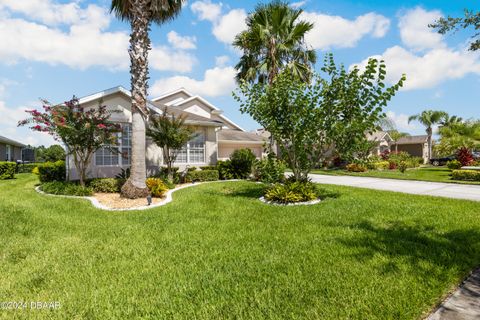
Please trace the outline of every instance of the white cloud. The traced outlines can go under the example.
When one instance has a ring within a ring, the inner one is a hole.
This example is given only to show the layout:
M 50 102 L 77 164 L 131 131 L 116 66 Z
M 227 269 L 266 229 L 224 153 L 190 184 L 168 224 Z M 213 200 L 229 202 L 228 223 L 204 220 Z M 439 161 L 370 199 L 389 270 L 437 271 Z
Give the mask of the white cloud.
M 354 20 L 349 20 L 339 16 L 334 16 L 312 12 L 304 12 L 301 17 L 304 20 L 314 23 L 314 28 L 309 32 L 305 36 L 306 43 L 316 49 L 326 50 L 333 47 L 342 48 L 354 47 L 363 37 L 369 35 L 375 38 L 382 38 L 387 32 L 390 25 L 390 20 L 383 16 L 372 12 L 359 16 Z
M 242 9 L 235 9 L 230 11 L 224 15 L 214 24 L 213 31 L 214 36 L 220 41 L 227 44 L 231 44 L 233 41 L 236 35 L 246 29 L 246 24 L 245 20 L 247 17 L 247 13 Z
M 290 6 L 295 9 L 297 9 L 305 5 L 308 1 L 306 0 L 304 1 L 300 1 L 291 3 Z
M 175 48 L 178 49 L 182 49 L 187 50 L 196 48 L 196 37 L 182 36 L 178 34 L 178 33 L 174 31 L 170 31 L 167 35 L 168 42 Z
M 413 130 L 417 129 L 417 125 L 414 123 L 408 123 L 408 121 L 409 115 L 401 113 L 397 114 L 395 112 L 391 111 L 387 111 L 386 114 L 388 119 L 390 119 L 395 125 L 398 131 L 404 131 Z
M 435 10 L 433 11 L 427 11 L 419 7 L 415 8 L 415 9 L 407 11 L 404 15 L 399 18 L 399 25 L 401 40 L 406 46 L 415 50 L 420 50 L 438 48 L 445 48 L 446 46 L 442 39 L 442 35 L 436 32 L 432 29 L 428 28 L 428 24 L 432 23 L 442 16 L 441 12 Z
M 218 67 L 224 67 L 230 60 L 230 58 L 228 56 L 224 55 L 220 56 L 215 57 L 215 65 Z
M 203 96 L 213 97 L 225 95 L 231 92 L 235 87 L 235 79 L 236 72 L 233 67 L 214 67 L 216 68 L 205 70 L 204 77 L 202 80 L 198 80 L 185 76 L 177 76 L 161 79 L 156 81 L 151 88 L 150 93 L 153 96 L 159 96 L 164 93 L 170 91 L 183 87 L 196 94 Z
M 149 65 L 154 69 L 162 71 L 190 72 L 197 61 L 195 57 L 190 54 L 183 51 L 174 51 L 167 47 L 153 47 L 149 55 Z
M 213 3 L 209 0 L 206 0 L 202 1 L 196 1 L 191 4 L 191 10 L 197 15 L 200 20 L 207 20 L 213 22 L 217 20 L 220 17 L 221 13 L 221 9 L 222 5 L 219 3 Z
M 31 109 L 33 108 L 21 107 L 8 107 L 4 101 L 0 101 L 0 114 L 2 115 L 0 118 L 0 131 L 3 136 L 25 144 L 36 145 L 50 145 L 56 143 L 52 137 L 46 133 L 34 132 L 27 127 L 17 127 L 17 122 L 24 119 L 28 116 L 25 112 L 26 109 Z
M 94 66 L 100 66 L 112 70 L 127 70 L 129 65 L 128 47 L 129 43 L 129 34 L 125 31 L 118 31 L 112 32 L 106 31 L 111 21 L 111 17 L 106 9 L 91 4 L 85 9 L 81 9 L 78 5 L 56 4 L 50 1 L 43 1 L 27 0 L 24 5 L 15 5 L 16 2 L 1 2 L 0 11 L 5 10 L 13 11 L 28 14 L 33 10 L 31 6 L 35 5 L 39 6 L 38 12 L 34 11 L 29 19 L 45 22 L 45 24 L 18 18 L 6 17 L 0 20 L 0 59 L 3 63 L 12 64 L 22 60 L 44 62 L 53 65 L 61 64 L 78 69 L 84 69 Z M 170 58 L 160 62 L 153 62 L 152 67 L 159 70 L 168 70 L 182 72 L 190 71 L 195 61 L 194 57 L 187 53 L 160 46 L 153 46 L 152 56 L 167 56 L 180 57 L 182 64 L 178 63 L 176 58 Z M 53 23 L 66 23 L 67 27 L 62 29 L 48 26 Z M 70 14 L 60 12 L 69 12 L 74 9 L 77 18 L 72 18 Z M 50 11 L 42 9 L 46 4 Z M 61 13 L 52 13 L 56 11 Z
M 408 90 L 432 88 L 445 81 L 452 79 L 459 79 L 468 74 L 480 74 L 480 57 L 479 53 L 472 52 L 463 48 L 457 49 L 448 48 L 441 38 L 439 39 L 435 36 L 429 37 L 428 22 L 423 17 L 430 17 L 436 19 L 438 11 L 428 12 L 418 8 L 413 10 L 406 12 L 405 16 L 400 17 L 399 26 L 401 30 L 409 30 L 402 36 L 402 40 L 407 47 L 413 47 L 412 51 L 400 46 L 394 46 L 387 49 L 381 54 L 371 57 L 385 60 L 387 67 L 387 82 L 394 83 L 399 80 L 402 74 L 406 74 L 407 79 L 402 90 Z M 420 17 L 423 21 L 424 31 L 413 20 L 413 26 L 409 26 L 405 22 L 411 20 L 411 17 Z M 418 37 L 424 40 L 418 43 L 411 32 L 417 28 Z M 352 65 L 364 66 L 368 60 L 368 58 L 361 62 Z M 419 49 L 425 50 L 418 53 Z

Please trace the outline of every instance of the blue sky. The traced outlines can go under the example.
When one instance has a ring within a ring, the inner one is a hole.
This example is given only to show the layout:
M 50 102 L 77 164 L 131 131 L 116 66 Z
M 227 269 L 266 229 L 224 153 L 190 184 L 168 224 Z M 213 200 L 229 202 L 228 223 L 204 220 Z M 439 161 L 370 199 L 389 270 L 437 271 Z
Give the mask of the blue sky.
M 440 36 L 427 28 L 428 23 L 443 15 L 461 16 L 464 8 L 472 8 L 472 1 L 328 1 L 308 0 L 290 3 L 305 10 L 303 18 L 314 23 L 316 28 L 307 36 L 307 43 L 318 51 L 319 62 L 315 68 L 320 69 L 324 53 L 333 52 L 337 61 L 348 66 L 364 63 L 371 56 L 383 57 L 386 61 L 389 81 L 394 82 L 405 72 L 407 76 L 406 86 L 391 102 L 386 110 L 400 130 L 416 134 L 424 133 L 419 124 L 407 124 L 406 118 L 427 108 L 439 109 L 467 118 L 480 118 L 480 109 L 476 101 L 480 101 L 480 63 L 479 54 L 467 51 L 469 32 L 461 31 L 454 35 Z M 38 99 L 45 98 L 53 102 L 68 100 L 74 94 L 80 97 L 119 85 L 129 88 L 128 56 L 127 52 L 129 25 L 116 19 L 108 11 L 110 0 L 63 1 L 59 0 L 0 0 L 0 134 L 26 143 L 37 144 L 49 144 L 53 141 L 47 136 L 31 132 L 26 128 L 16 128 L 16 122 L 25 116 L 23 110 L 39 106 Z M 177 19 L 165 25 L 152 27 L 151 37 L 153 48 L 150 57 L 150 94 L 152 98 L 181 86 L 205 98 L 223 110 L 228 117 L 249 131 L 259 126 L 246 115 L 240 113 L 231 93 L 235 86 L 233 79 L 235 72 L 233 68 L 240 56 L 230 45 L 234 35 L 243 29 L 246 14 L 252 11 L 257 1 L 241 1 L 189 0 Z

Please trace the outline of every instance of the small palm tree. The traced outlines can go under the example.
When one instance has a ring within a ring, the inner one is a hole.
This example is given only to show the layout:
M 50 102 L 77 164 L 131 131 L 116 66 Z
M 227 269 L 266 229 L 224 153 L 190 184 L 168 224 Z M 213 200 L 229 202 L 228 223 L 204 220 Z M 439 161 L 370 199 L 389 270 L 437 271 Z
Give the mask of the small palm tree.
M 410 116 L 408 120 L 409 124 L 412 121 L 416 120 L 422 124 L 426 127 L 426 132 L 428 136 L 427 145 L 428 143 L 428 158 L 430 159 L 432 155 L 432 139 L 433 131 L 432 126 L 436 124 L 440 124 L 447 114 L 447 113 L 443 111 L 430 110 L 426 110 L 422 112 L 422 113 Z
M 398 150 L 398 140 L 403 137 L 409 136 L 409 134 L 405 132 L 401 132 L 395 129 L 396 130 L 392 130 L 388 131 L 389 134 L 393 141 L 395 145 L 395 151 L 397 154 Z
M 148 52 L 151 48 L 149 33 L 150 27 L 152 22 L 161 24 L 176 17 L 180 11 L 184 0 L 112 0 L 111 9 L 120 19 L 129 21 L 131 26 L 130 45 L 129 52 L 131 64 L 130 72 L 131 76 L 132 112 L 132 150 L 131 173 L 130 177 L 121 189 L 122 196 L 129 198 L 137 198 L 146 196 L 149 191 L 145 184 L 146 174 L 145 147 L 145 120 L 148 116 L 147 101 L 148 77 Z
M 274 1 L 268 4 L 259 4 L 253 13 L 249 15 L 246 22 L 247 29 L 236 36 L 233 45 L 242 51 L 243 55 L 235 68 L 238 72 L 236 77 L 238 82 L 242 80 L 253 82 L 257 80 L 262 83 L 272 83 L 275 77 L 281 70 L 286 68 L 299 78 L 305 81 L 311 77 L 311 67 L 316 61 L 316 51 L 307 48 L 304 42 L 305 34 L 313 28 L 313 24 L 305 21 L 299 21 L 299 17 L 303 11 L 299 9 L 294 9 L 286 2 Z

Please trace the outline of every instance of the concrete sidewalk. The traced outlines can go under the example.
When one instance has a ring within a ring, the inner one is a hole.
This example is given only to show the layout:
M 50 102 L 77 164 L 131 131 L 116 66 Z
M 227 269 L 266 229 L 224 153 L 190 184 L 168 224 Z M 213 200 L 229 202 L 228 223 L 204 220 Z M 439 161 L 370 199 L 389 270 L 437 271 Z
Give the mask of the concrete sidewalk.
M 425 195 L 477 201 L 480 201 L 480 185 L 472 185 L 434 182 L 405 180 L 389 179 L 365 177 L 343 176 L 324 175 L 316 174 L 309 175 L 313 182 L 325 184 L 330 184 L 381 190 L 398 192 L 421 195 Z

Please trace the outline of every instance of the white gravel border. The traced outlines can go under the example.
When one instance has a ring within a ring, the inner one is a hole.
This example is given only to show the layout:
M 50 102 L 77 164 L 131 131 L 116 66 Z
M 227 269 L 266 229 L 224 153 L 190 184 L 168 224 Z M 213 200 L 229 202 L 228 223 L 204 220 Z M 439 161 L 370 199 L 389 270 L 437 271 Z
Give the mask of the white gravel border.
M 313 205 L 317 204 L 321 202 L 321 199 L 316 199 L 311 201 L 303 202 L 289 203 L 285 204 L 266 200 L 263 196 L 259 198 L 260 201 L 266 204 L 278 206 L 298 206 L 309 205 Z
M 61 195 L 57 195 L 46 193 L 41 190 L 39 185 L 35 189 L 35 191 L 41 194 L 54 197 L 72 198 L 89 200 L 95 208 L 108 211 L 126 211 L 145 210 L 165 205 L 169 203 L 173 200 L 172 195 L 175 192 L 182 189 L 207 183 L 224 182 L 237 181 L 239 180 L 219 180 L 221 181 L 198 182 L 180 186 L 174 189 L 170 189 L 166 194 L 164 198 L 158 203 L 154 204 L 131 208 L 111 208 L 100 203 L 96 198 L 89 196 L 77 196 Z M 147 201 L 145 197 L 145 202 Z

